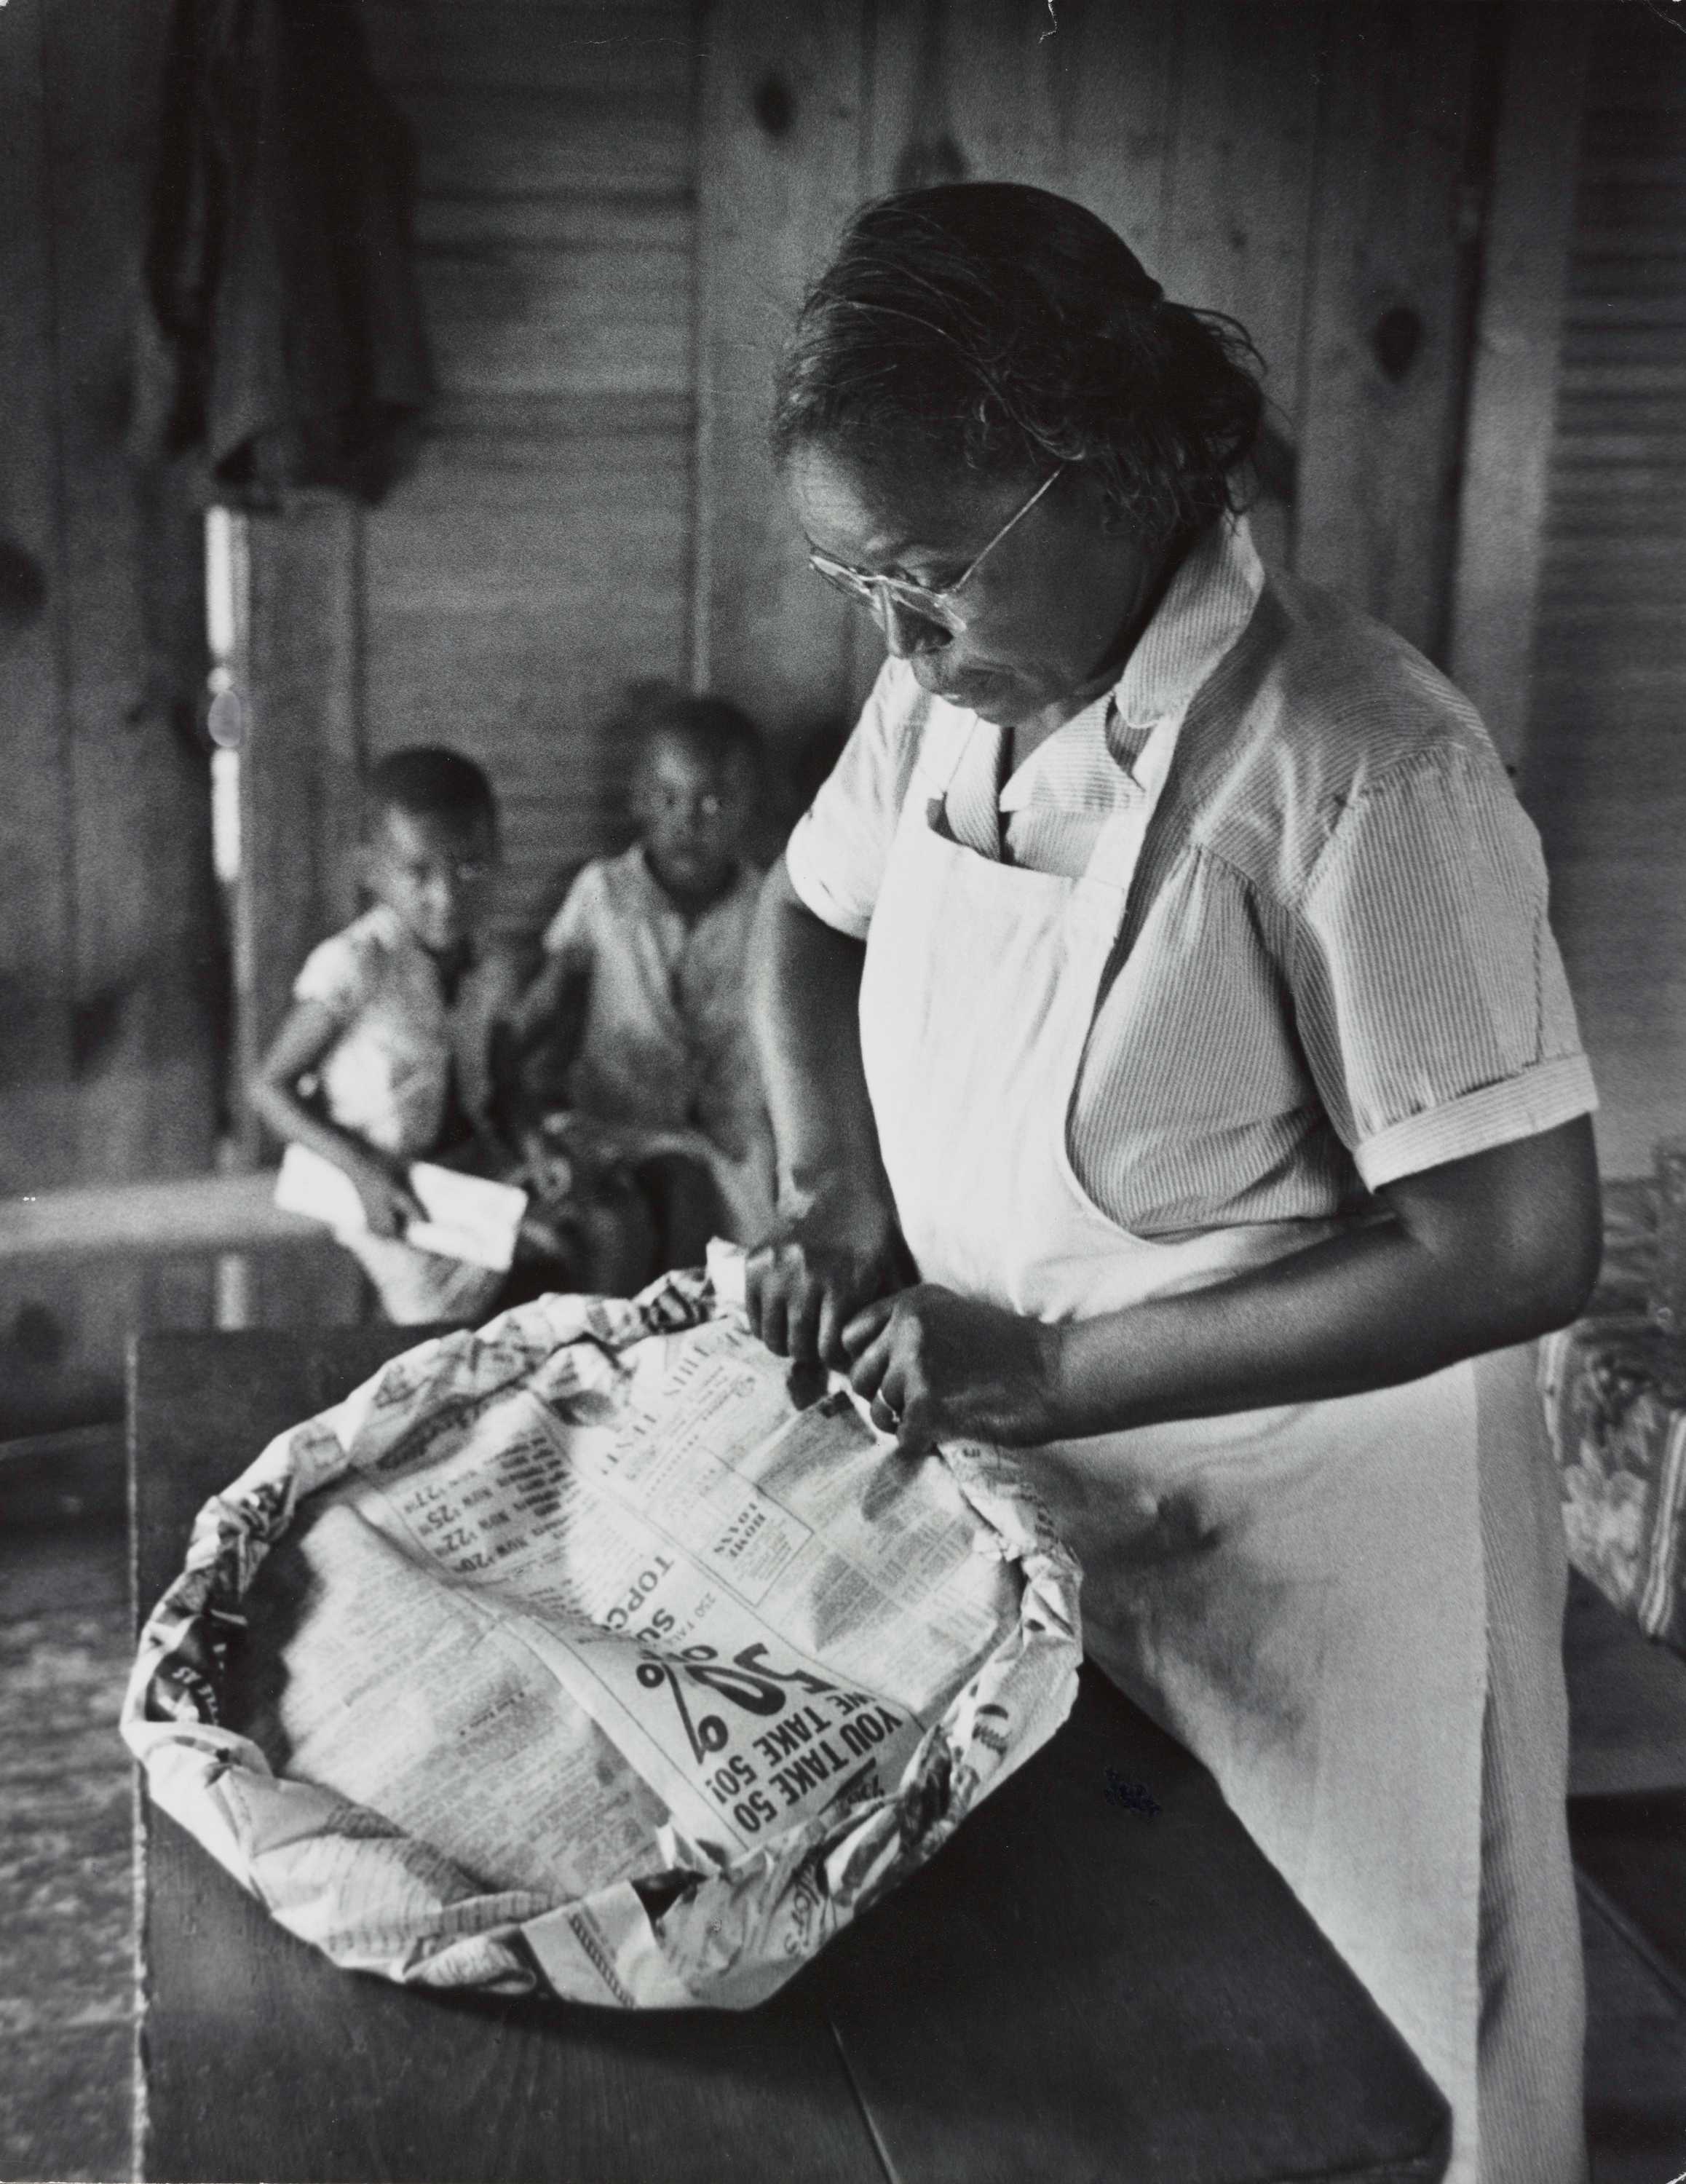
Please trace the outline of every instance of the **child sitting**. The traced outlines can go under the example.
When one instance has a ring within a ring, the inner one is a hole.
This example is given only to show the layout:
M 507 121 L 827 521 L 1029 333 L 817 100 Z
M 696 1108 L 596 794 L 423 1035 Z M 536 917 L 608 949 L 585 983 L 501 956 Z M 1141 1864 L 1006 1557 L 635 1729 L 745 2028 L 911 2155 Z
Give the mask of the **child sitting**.
M 408 1163 L 423 1157 L 497 1176 L 516 1165 L 493 1120 L 492 1040 L 520 990 L 512 956 L 487 944 L 482 930 L 498 854 L 496 806 L 489 780 L 474 762 L 444 747 L 416 746 L 393 753 L 375 766 L 366 784 L 360 875 L 374 906 L 314 950 L 295 980 L 293 1006 L 250 1086 L 253 1108 L 278 1135 L 327 1157 L 352 1179 L 368 1222 L 368 1233 L 343 1231 L 339 1239 L 366 1269 L 388 1317 L 397 1323 L 484 1318 L 505 1280 L 499 1273 L 420 1250 L 403 1240 L 404 1225 L 423 1213 L 406 1176 Z
M 638 739 L 631 800 L 641 837 L 625 854 L 587 865 L 543 936 L 547 964 L 520 1005 L 519 1036 L 528 1050 L 547 1039 L 557 1086 L 577 1116 L 593 1119 L 637 1166 L 656 1210 L 661 1266 L 698 1264 L 711 1233 L 754 1241 L 771 1217 L 773 1148 L 745 1008 L 746 955 L 762 873 L 742 853 L 760 778 L 760 740 L 749 718 L 726 701 L 657 691 L 640 694 L 632 725 Z

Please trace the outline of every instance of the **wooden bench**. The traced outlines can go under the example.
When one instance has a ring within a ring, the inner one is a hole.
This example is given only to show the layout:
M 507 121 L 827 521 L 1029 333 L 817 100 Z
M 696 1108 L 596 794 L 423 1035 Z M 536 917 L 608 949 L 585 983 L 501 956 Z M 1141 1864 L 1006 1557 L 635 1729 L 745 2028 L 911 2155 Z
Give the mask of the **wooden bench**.
M 771 2003 L 751 2014 L 610 2014 L 570 2005 L 441 2000 L 343 1973 L 286 1934 L 166 1817 L 140 1805 L 142 1990 L 137 2176 L 170 2180 L 451 2180 L 461 2184 L 1243 2184 L 1338 2177 L 1351 2184 L 1427 2184 L 1443 2175 L 1450 2126 L 1439 2094 L 1232 1815 L 1205 1769 L 1088 1671 L 1073 1719 L 933 1860 Z M 417 1331 L 373 1328 L 322 1336 L 249 1334 L 142 1336 L 131 1354 L 130 1437 L 137 1608 L 149 1608 L 179 1567 L 193 1513 L 277 1431 L 340 1396 Z
M 0 1201 L 0 1262 L 248 1251 L 289 1245 L 320 1245 L 325 1235 L 320 1223 L 281 1211 L 273 1203 L 275 1174 L 271 1171 L 242 1174 L 189 1176 L 162 1181 L 69 1188 Z

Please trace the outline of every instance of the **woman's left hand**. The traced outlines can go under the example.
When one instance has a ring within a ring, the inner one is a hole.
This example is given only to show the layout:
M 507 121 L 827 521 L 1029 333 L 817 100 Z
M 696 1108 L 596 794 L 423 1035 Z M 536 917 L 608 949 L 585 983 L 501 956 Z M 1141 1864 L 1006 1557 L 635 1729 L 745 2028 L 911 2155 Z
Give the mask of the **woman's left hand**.
M 867 1306 L 848 1323 L 841 1339 L 853 1362 L 850 1381 L 859 1395 L 871 1398 L 873 1422 L 884 1432 L 895 1432 L 900 1452 L 916 1455 L 939 1440 L 970 1437 L 1017 1446 L 1054 1439 L 1060 1431 L 1054 1408 L 1061 1331 L 927 1283 Z

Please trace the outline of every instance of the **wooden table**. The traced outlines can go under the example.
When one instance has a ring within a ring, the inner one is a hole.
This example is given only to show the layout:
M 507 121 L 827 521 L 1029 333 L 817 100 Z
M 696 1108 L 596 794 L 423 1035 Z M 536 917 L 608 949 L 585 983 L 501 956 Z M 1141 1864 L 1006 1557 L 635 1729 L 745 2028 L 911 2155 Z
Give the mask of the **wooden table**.
M 1230 1814 L 1205 1769 L 1090 1673 L 1068 1726 L 963 1827 L 950 1845 L 771 2003 L 751 2014 L 608 2014 L 578 2006 L 440 1999 L 342 1972 L 276 1927 L 194 1842 L 142 1798 L 142 2078 L 137 2175 L 168 2180 L 493 2180 L 504 2184 L 1254 2184 L 1289 2177 L 1427 2184 L 1444 2170 L 1447 2111 L 1424 2074 Z M 148 1609 L 179 1567 L 193 1513 L 277 1431 L 339 1397 L 417 1331 L 372 1329 L 305 1337 L 267 1333 L 142 1336 L 131 1359 L 131 1453 L 137 1603 Z

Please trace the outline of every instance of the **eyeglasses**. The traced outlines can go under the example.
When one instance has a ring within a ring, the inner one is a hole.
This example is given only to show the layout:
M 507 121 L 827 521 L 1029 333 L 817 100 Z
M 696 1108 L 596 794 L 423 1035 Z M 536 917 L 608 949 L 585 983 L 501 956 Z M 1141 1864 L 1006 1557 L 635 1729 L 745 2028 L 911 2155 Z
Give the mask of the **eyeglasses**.
M 882 621 L 887 603 L 957 633 L 968 627 L 965 611 L 954 602 L 990 554 L 1049 491 L 1066 465 L 1061 465 L 1050 473 L 1026 501 L 1014 511 L 952 584 L 938 588 L 859 569 L 837 560 L 812 548 L 808 557 L 812 569 L 833 587 L 867 607 Z

